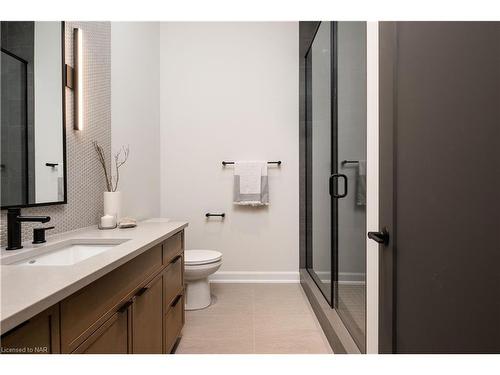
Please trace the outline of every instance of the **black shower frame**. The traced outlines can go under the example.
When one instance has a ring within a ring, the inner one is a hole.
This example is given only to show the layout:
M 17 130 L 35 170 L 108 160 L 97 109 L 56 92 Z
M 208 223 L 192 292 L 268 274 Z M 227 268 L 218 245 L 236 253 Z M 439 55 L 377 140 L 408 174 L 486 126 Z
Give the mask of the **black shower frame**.
M 306 270 L 314 281 L 330 306 L 336 309 L 338 306 L 338 206 L 338 200 L 330 196 L 331 212 L 331 221 L 332 225 L 331 232 L 331 279 L 330 296 L 327 296 L 321 286 L 322 283 L 316 274 L 312 271 L 311 265 L 312 257 L 310 256 L 312 249 L 312 240 L 309 228 L 312 228 L 312 218 L 306 213 L 305 217 L 306 223 Z M 331 77 L 330 81 L 331 101 L 331 112 L 330 116 L 331 122 L 331 175 L 338 173 L 338 146 L 336 141 L 338 132 L 338 124 L 337 71 L 337 22 L 333 21 L 326 21 L 331 23 L 330 32 L 330 57 Z M 317 33 L 321 25 L 324 21 L 318 23 L 310 43 L 304 55 L 305 63 L 305 117 L 306 121 L 305 132 L 306 175 L 309 176 L 312 161 L 310 157 L 310 144 L 312 139 L 308 130 L 312 127 L 308 125 L 308 102 L 310 98 L 308 94 L 308 56 Z M 310 186 L 306 182 L 306 203 L 307 211 L 309 211 L 311 200 Z

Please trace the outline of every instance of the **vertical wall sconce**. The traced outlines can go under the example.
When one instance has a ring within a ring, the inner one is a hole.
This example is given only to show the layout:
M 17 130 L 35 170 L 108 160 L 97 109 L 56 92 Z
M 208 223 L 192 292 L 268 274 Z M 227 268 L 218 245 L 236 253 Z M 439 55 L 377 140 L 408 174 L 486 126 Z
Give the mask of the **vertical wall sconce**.
M 83 128 L 83 66 L 83 32 L 80 28 L 75 28 L 73 32 L 74 64 L 73 76 L 74 98 L 74 130 L 82 130 Z

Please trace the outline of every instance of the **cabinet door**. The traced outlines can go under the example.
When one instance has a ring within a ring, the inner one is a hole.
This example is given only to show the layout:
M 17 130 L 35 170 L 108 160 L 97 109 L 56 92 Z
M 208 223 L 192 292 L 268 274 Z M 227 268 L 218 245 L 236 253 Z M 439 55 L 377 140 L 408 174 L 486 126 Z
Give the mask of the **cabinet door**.
M 137 293 L 133 305 L 133 353 L 146 354 L 162 354 L 163 340 L 162 336 L 163 328 L 163 296 L 162 292 L 163 272 Z
M 1 353 L 18 354 L 51 354 L 60 353 L 59 334 L 59 306 L 56 305 L 23 323 L 17 327 L 6 333 L 0 339 Z
M 131 311 L 130 307 L 122 309 L 114 314 L 72 353 L 87 354 L 127 354 L 130 352 L 131 332 Z

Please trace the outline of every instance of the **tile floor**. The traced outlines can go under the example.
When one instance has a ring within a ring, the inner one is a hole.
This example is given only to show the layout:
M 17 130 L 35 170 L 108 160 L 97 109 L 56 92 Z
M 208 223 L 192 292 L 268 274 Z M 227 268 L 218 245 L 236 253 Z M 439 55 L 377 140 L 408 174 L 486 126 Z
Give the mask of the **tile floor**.
M 212 292 L 216 297 L 215 303 L 207 309 L 196 311 L 186 311 L 186 321 L 182 338 L 176 351 L 179 354 L 302 354 L 326 354 L 332 351 L 305 295 L 299 284 L 212 284 Z

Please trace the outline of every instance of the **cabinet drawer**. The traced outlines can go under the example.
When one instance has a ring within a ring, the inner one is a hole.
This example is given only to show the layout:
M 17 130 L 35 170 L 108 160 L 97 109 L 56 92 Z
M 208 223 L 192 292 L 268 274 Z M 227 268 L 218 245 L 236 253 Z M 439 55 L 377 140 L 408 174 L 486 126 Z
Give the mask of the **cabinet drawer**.
M 183 249 L 183 231 L 181 231 L 169 238 L 163 242 L 163 263 L 166 265 L 171 262 L 172 259 L 180 253 Z
M 116 310 L 126 297 L 146 279 L 162 268 L 162 246 L 158 245 L 138 256 L 69 297 L 61 302 L 61 348 L 63 353 L 71 352 L 79 345 Z
M 167 267 L 164 272 L 164 294 L 165 312 L 169 309 L 170 305 L 176 297 L 183 286 L 183 255 L 177 255 Z
M 184 324 L 184 296 L 180 293 L 174 300 L 171 304 L 170 307 L 165 316 L 165 352 L 170 354 L 177 339 L 180 335 L 182 328 Z

